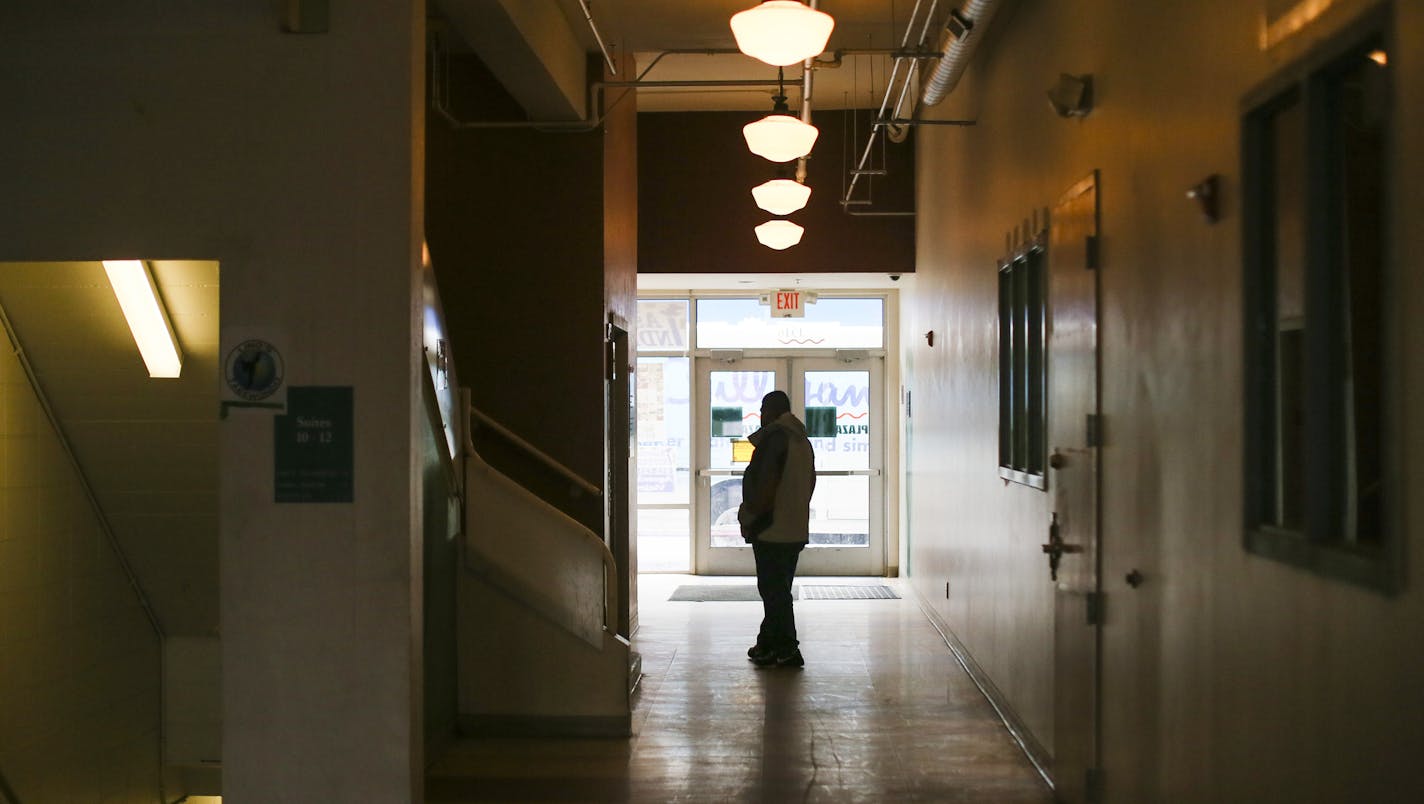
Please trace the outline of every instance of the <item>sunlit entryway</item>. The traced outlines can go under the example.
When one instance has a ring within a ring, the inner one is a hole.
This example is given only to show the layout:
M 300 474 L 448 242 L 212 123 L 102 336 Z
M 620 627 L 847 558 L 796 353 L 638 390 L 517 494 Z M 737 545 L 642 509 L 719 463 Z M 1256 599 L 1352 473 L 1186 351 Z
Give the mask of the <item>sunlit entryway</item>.
M 898 397 L 896 294 L 887 276 L 855 288 L 791 277 L 728 278 L 689 277 L 686 285 L 706 290 L 668 292 L 666 277 L 643 278 L 638 309 L 637 406 L 637 511 L 639 572 L 751 575 L 754 563 L 735 520 L 741 497 L 741 478 L 752 453 L 746 437 L 758 428 L 760 398 L 775 388 L 789 393 L 794 413 L 807 424 L 817 458 L 817 491 L 812 501 L 810 547 L 798 570 L 803 575 L 880 575 L 897 565 Z M 779 287 L 800 297 L 790 314 L 775 311 Z

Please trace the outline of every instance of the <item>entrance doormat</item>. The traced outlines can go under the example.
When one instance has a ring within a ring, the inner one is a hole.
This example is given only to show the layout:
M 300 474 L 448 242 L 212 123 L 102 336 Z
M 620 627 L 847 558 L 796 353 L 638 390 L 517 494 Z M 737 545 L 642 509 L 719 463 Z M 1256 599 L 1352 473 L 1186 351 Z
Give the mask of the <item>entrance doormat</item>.
M 806 600 L 853 600 L 876 599 L 900 599 L 897 593 L 888 586 L 882 585 L 800 585 L 801 597 Z
M 761 602 L 756 585 L 683 585 L 677 587 L 669 598 L 669 601 L 700 602 Z M 796 587 L 793 587 L 793 599 L 796 595 Z

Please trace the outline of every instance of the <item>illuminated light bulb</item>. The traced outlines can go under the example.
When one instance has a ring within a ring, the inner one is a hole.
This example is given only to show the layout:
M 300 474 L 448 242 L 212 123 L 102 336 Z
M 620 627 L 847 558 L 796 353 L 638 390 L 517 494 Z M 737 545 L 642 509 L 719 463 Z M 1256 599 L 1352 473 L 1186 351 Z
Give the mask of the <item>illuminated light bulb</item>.
M 176 378 L 180 376 L 182 359 L 167 313 L 158 297 L 158 291 L 147 266 L 141 260 L 103 260 L 103 266 L 151 378 Z
M 788 220 L 772 220 L 755 227 L 754 231 L 759 242 L 763 245 L 776 250 L 783 250 L 799 243 L 804 232 L 804 228 Z
M 758 207 L 773 214 L 784 215 L 797 211 L 805 207 L 811 194 L 811 188 L 790 179 L 779 178 L 767 181 L 753 188 L 751 192 Z
M 824 51 L 835 23 L 831 16 L 795 0 L 769 0 L 755 7 L 739 12 L 731 17 L 730 26 L 740 51 L 773 66 L 788 66 L 815 57 Z
M 742 127 L 748 148 L 752 153 L 774 162 L 786 162 L 808 155 L 812 149 L 820 132 L 816 127 L 787 114 L 773 114 Z

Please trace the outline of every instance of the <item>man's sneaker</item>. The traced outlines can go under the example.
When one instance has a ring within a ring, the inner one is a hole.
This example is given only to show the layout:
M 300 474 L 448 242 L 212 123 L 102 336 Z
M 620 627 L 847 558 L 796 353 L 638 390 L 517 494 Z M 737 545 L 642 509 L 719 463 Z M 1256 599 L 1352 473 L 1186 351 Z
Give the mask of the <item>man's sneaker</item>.
M 769 657 L 773 654 L 770 649 L 765 647 L 760 644 L 756 644 L 747 650 L 747 656 L 752 662 L 762 663 L 759 661 Z
M 759 666 L 772 666 L 770 665 L 798 668 L 803 667 L 805 662 L 798 648 L 785 653 L 761 653 L 750 657 L 752 662 Z
M 804 659 L 799 649 L 794 649 L 789 653 L 778 655 L 775 659 L 775 663 L 779 666 L 798 668 L 804 667 L 805 663 Z

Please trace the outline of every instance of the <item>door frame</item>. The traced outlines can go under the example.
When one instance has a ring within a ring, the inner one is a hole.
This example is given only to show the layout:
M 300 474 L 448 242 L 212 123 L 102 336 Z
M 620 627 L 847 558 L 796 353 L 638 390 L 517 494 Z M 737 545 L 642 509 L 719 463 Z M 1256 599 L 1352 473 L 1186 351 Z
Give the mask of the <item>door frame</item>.
M 804 419 L 805 401 L 804 375 L 808 371 L 865 371 L 869 372 L 870 448 L 867 470 L 818 469 L 817 477 L 856 475 L 869 477 L 868 515 L 869 547 L 818 547 L 802 552 L 797 574 L 831 576 L 880 576 L 889 565 L 886 506 L 888 479 L 885 465 L 887 421 L 883 350 L 858 350 L 787 352 L 719 350 L 712 354 L 695 354 L 691 373 L 694 399 L 692 447 L 694 573 L 721 575 L 752 575 L 755 571 L 750 546 L 712 548 L 710 512 L 712 478 L 742 474 L 742 469 L 710 468 L 710 377 L 714 371 L 774 371 L 773 387 L 788 391 L 794 412 Z

